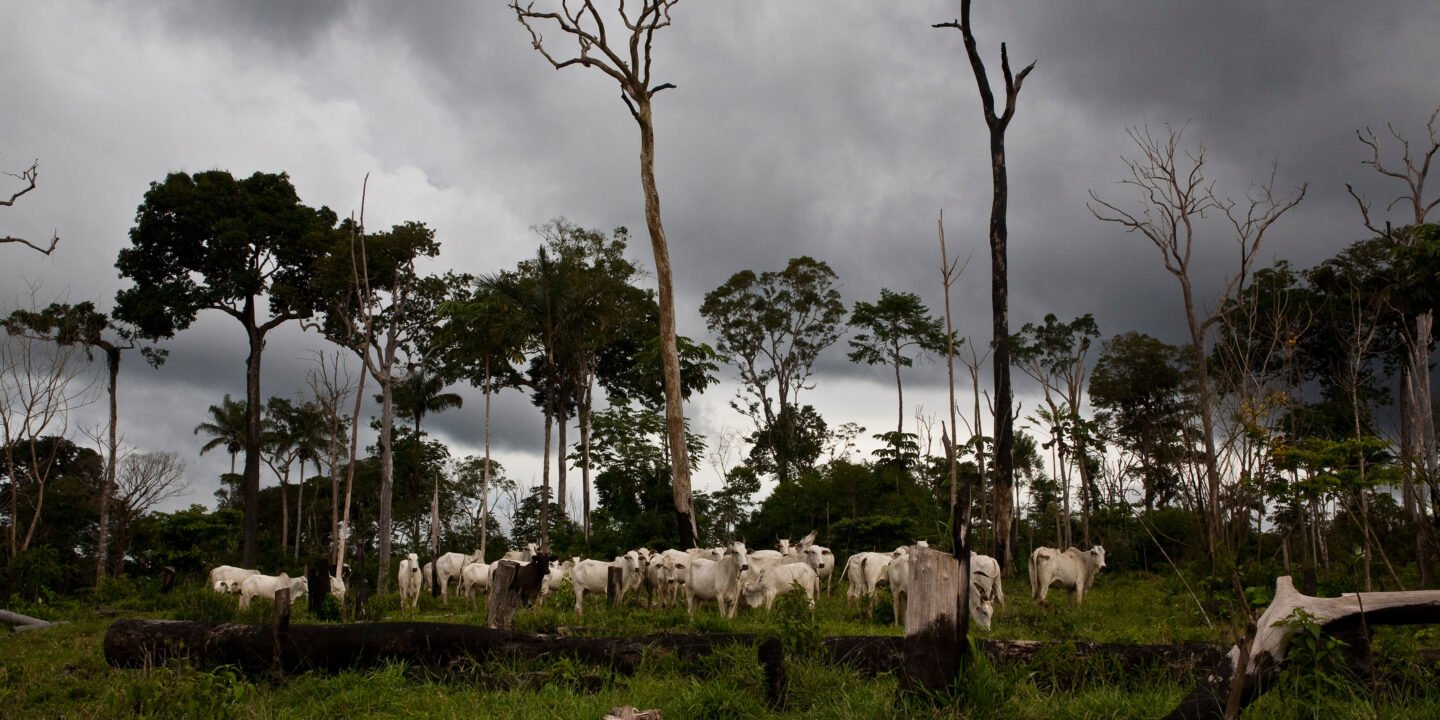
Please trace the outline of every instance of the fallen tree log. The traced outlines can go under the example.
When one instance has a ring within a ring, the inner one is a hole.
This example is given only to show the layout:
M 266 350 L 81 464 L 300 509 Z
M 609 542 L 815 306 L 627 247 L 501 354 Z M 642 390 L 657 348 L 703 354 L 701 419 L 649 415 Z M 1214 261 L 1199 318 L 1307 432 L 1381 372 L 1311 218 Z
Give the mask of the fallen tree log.
M 459 658 L 568 657 L 583 662 L 608 666 L 625 673 L 633 672 L 641 661 L 644 645 L 632 639 L 553 638 L 468 625 L 410 622 L 339 625 L 290 625 L 285 634 L 276 633 L 270 625 L 212 624 L 184 621 L 117 620 L 108 629 L 103 643 L 106 662 L 115 667 L 145 668 L 161 665 L 173 658 L 184 658 L 204 667 L 232 665 L 252 674 L 277 669 L 286 673 L 309 670 L 337 671 L 357 667 L 372 667 L 396 660 L 441 667 Z
M 63 624 L 48 621 L 5 610 L 0 610 L 0 622 L 13 626 L 14 632 L 21 632 L 50 627 L 57 624 Z
M 336 625 L 291 624 L 285 633 L 276 633 L 273 626 L 203 623 L 183 621 L 115 620 L 106 635 L 103 648 L 108 664 L 118 667 L 153 667 L 178 657 L 203 666 L 234 665 L 248 672 L 323 670 L 330 671 L 373 666 L 396 660 L 443 668 L 458 658 L 567 657 L 630 674 L 645 655 L 693 659 L 730 645 L 759 643 L 763 638 L 753 634 L 662 633 L 628 638 L 588 638 L 535 635 L 468 625 L 415 622 Z M 1120 671 L 1165 665 L 1185 669 L 1212 666 L 1224 653 L 1219 646 L 1201 645 L 1158 646 L 994 640 L 979 640 L 978 647 L 997 664 L 1029 663 L 1056 651 L 1068 658 L 1105 658 Z M 903 637 L 894 636 L 840 636 L 822 639 L 826 660 L 872 676 L 902 669 Z
M 1164 720 L 1206 720 L 1225 717 L 1226 701 L 1233 682 L 1241 681 L 1239 709 L 1243 709 L 1274 683 L 1296 627 L 1289 621 L 1297 609 L 1305 610 L 1323 630 L 1333 634 L 1365 625 L 1440 624 L 1440 590 L 1386 592 L 1347 594 L 1337 598 L 1318 598 L 1302 594 L 1296 590 L 1289 575 L 1277 578 L 1275 598 L 1258 621 L 1256 633 L 1243 666 L 1243 677 L 1235 677 L 1242 647 L 1234 646 L 1197 684 L 1179 705 Z

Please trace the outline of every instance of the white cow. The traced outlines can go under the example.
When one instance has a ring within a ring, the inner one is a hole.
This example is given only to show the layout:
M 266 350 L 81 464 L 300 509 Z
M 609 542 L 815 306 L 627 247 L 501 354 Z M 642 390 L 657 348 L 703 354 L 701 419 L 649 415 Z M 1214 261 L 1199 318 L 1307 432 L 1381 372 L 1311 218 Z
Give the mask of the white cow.
M 743 542 L 731 542 L 720 561 L 711 561 L 697 558 L 690 562 L 684 585 L 688 611 L 692 616 L 696 608 L 702 601 L 715 600 L 722 616 L 733 618 L 736 612 L 741 586 L 740 576 L 749 566 L 748 553 Z
M 448 606 L 448 590 L 452 583 L 457 587 L 457 593 L 461 582 L 463 569 L 470 564 L 479 562 L 478 552 L 470 555 L 456 552 L 446 552 L 434 564 L 434 569 L 438 571 L 438 577 L 442 602 Z M 422 586 L 426 592 L 431 589 L 432 563 L 426 563 L 422 571 Z
M 971 567 L 972 581 L 975 587 L 981 591 L 985 597 L 1002 606 L 1005 604 L 1000 566 L 996 559 L 987 555 L 978 554 L 971 551 Z
M 570 573 L 575 594 L 575 610 L 578 615 L 583 614 L 583 598 L 586 592 L 606 596 L 608 589 L 608 576 L 610 568 L 619 568 L 621 572 L 621 586 L 617 603 L 623 601 L 625 595 L 629 590 L 638 588 L 645 575 L 645 564 L 636 551 L 630 551 L 610 562 L 588 559 L 576 563 Z
M 304 577 L 293 578 L 283 573 L 278 576 L 270 576 L 257 574 L 249 576 L 241 582 L 240 591 L 239 608 L 243 610 L 249 607 L 252 600 L 257 597 L 266 598 L 273 601 L 277 591 L 283 588 L 289 588 L 291 604 L 308 593 L 308 580 Z
M 401 604 L 402 610 L 408 598 L 412 609 L 418 607 L 418 598 L 422 587 L 421 568 L 417 554 L 411 552 L 399 563 L 398 578 L 398 588 L 401 595 Z
M 763 569 L 757 572 L 746 572 L 742 590 L 747 605 L 753 608 L 763 605 L 768 611 L 772 608 L 775 598 L 793 590 L 798 586 L 808 599 L 811 610 L 815 608 L 815 596 L 818 589 L 818 578 L 815 572 L 807 563 L 787 563 Z
M 887 573 L 892 597 L 892 604 L 896 625 L 903 625 L 904 615 L 907 609 L 916 554 L 913 552 L 897 553 L 887 569 Z M 993 619 L 993 605 L 988 595 L 977 586 L 972 564 L 972 583 L 969 595 L 969 611 L 972 619 L 981 629 L 989 630 Z
M 1029 567 L 1032 592 L 1032 598 L 1041 602 L 1045 601 L 1050 586 L 1057 583 L 1061 588 L 1074 589 L 1077 606 L 1082 602 L 1085 592 L 1092 587 L 1096 577 L 1105 566 L 1105 549 L 1098 545 L 1085 552 L 1073 547 L 1062 552 L 1055 548 L 1041 547 L 1031 554 Z
M 573 559 L 550 565 L 549 570 L 542 580 L 540 595 L 542 599 L 547 596 L 570 577 L 577 559 Z
M 258 570 L 240 568 L 227 565 L 221 565 L 211 570 L 208 576 L 208 581 L 212 588 L 217 592 L 228 594 L 237 594 L 241 593 L 241 583 L 247 578 L 258 574 Z
M 851 556 L 847 560 L 846 566 L 842 573 L 842 579 L 849 578 L 849 584 L 846 597 L 848 606 L 864 598 L 874 598 L 878 586 L 883 582 L 888 582 L 887 570 L 894 553 L 862 552 Z
M 830 592 L 835 559 L 831 550 L 823 546 L 808 544 L 803 547 L 801 554 L 803 561 L 815 571 L 818 580 L 825 582 L 827 596 Z
M 502 559 L 528 563 L 538 551 L 538 545 L 535 543 L 529 543 L 521 550 L 506 551 Z
M 494 569 L 494 564 L 476 562 L 468 564 L 463 568 L 458 592 L 473 600 L 477 593 L 489 592 L 490 586 L 490 579 Z

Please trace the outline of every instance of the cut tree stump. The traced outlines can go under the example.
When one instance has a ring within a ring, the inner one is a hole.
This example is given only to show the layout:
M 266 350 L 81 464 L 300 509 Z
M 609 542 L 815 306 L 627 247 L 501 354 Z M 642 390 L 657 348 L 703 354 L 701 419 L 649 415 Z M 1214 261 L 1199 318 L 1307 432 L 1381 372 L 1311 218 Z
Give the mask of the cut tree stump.
M 612 608 L 619 602 L 623 589 L 623 570 L 618 567 L 612 566 L 607 569 L 606 600 L 606 604 L 607 608 Z
M 953 555 L 922 546 L 913 553 L 910 569 L 910 586 L 906 605 L 903 668 L 900 678 L 901 689 L 939 692 L 952 686 L 959 674 L 961 658 L 958 643 L 959 618 L 957 612 L 962 584 L 960 564 Z
M 1277 578 L 1275 598 L 1258 621 L 1256 633 L 1244 665 L 1239 708 L 1243 709 L 1274 683 L 1295 629 L 1287 621 L 1296 609 L 1302 609 L 1314 616 L 1316 623 L 1331 634 L 1364 625 L 1440 624 L 1440 590 L 1406 591 L 1347 594 L 1337 598 L 1318 598 L 1302 594 L 1296 590 L 1290 575 Z M 1241 648 L 1237 645 L 1193 688 L 1190 694 L 1167 716 L 1166 720 L 1205 720 L 1224 717 L 1226 701 L 1234 681 Z
M 520 565 L 513 561 L 501 560 L 493 572 L 491 580 L 491 591 L 488 599 L 487 612 L 487 627 L 508 630 L 513 626 L 513 618 L 521 603 L 521 597 L 513 582 Z

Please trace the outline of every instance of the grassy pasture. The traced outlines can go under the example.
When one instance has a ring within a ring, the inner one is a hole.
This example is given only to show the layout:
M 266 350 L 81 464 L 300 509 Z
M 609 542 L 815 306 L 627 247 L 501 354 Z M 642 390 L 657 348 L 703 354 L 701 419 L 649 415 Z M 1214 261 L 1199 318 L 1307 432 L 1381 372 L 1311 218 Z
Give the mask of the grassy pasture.
M 841 593 L 822 598 L 813 619 L 801 603 L 780 603 L 774 616 L 744 609 L 734 620 L 717 617 L 712 606 L 691 619 L 681 610 L 658 611 L 626 605 L 607 612 L 602 599 L 588 604 L 583 619 L 575 618 L 571 593 L 563 589 L 541 607 L 517 615 L 518 629 L 603 636 L 633 635 L 667 630 L 777 634 L 795 649 L 788 658 L 789 704 L 780 712 L 765 708 L 762 677 L 753 646 L 734 646 L 691 662 L 657 655 L 630 677 L 565 661 L 548 663 L 461 661 L 443 669 L 397 665 L 333 675 L 310 673 L 282 679 L 243 677 L 227 668 L 200 670 L 181 664 L 145 671 L 111 669 L 102 659 L 102 639 L 109 621 L 88 605 L 63 603 L 11 609 L 69 624 L 0 637 L 0 718 L 598 718 L 620 704 L 662 709 L 666 719 L 711 718 L 1145 718 L 1163 716 L 1189 689 L 1190 679 L 1165 670 L 1129 674 L 1068 658 L 1063 647 L 1025 667 L 994 667 L 980 660 L 966 677 L 966 702 L 945 701 L 938 706 L 912 698 L 897 705 L 895 676 L 867 677 L 805 656 L 806 643 L 822 635 L 899 634 L 884 597 L 871 622 L 846 604 Z M 1012 580 L 993 629 L 979 637 L 1131 643 L 1232 642 L 1237 633 L 1232 618 L 1211 616 L 1210 626 L 1178 581 L 1152 575 L 1103 576 L 1081 608 L 1066 593 L 1052 593 L 1048 607 L 1032 604 L 1023 578 Z M 1317 672 L 1288 676 L 1248 711 L 1246 718 L 1440 718 L 1440 690 L 1420 651 L 1440 644 L 1440 631 L 1432 628 L 1379 629 L 1374 644 L 1377 667 L 1389 681 L 1377 691 L 1347 677 L 1323 647 L 1306 659 Z M 233 601 L 196 587 L 161 597 L 142 587 L 100 593 L 101 605 L 135 617 L 265 622 L 274 610 L 263 603 L 237 614 Z M 386 619 L 483 624 L 484 609 L 453 598 L 448 607 L 425 595 L 418 612 L 400 611 L 395 596 L 374 597 L 371 609 Z M 297 607 L 296 623 L 312 621 Z

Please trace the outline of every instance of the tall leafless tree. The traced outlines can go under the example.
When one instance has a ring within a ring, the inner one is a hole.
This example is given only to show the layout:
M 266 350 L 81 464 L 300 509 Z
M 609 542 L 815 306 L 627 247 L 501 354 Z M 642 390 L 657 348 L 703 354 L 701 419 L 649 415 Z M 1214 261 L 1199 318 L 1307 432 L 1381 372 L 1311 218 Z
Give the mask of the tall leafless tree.
M 1089 208 L 1096 219 L 1120 225 L 1127 232 L 1140 232 L 1161 254 L 1165 269 L 1175 277 L 1180 286 L 1196 369 L 1198 406 L 1204 447 L 1207 543 L 1212 559 L 1221 551 L 1220 476 L 1215 430 L 1215 392 L 1210 373 L 1207 337 L 1212 327 L 1222 319 L 1222 301 L 1207 309 L 1197 307 L 1192 274 L 1192 256 L 1196 242 L 1203 242 L 1206 233 L 1198 225 L 1208 211 L 1224 214 L 1240 251 L 1239 268 L 1226 279 L 1220 299 L 1231 297 L 1246 285 L 1268 228 L 1302 200 L 1309 184 L 1302 184 L 1294 197 L 1281 197 L 1274 194 L 1275 165 L 1266 183 L 1253 185 L 1244 204 L 1217 195 L 1205 173 L 1206 151 L 1203 144 L 1192 151 L 1180 149 L 1184 129 L 1167 125 L 1164 139 L 1153 135 L 1147 127 L 1127 130 L 1140 152 L 1139 158 L 1122 158 L 1130 174 L 1118 183 L 1133 188 L 1140 197 L 1139 209 L 1127 210 L 1104 200 L 1092 190 Z
M 1413 316 L 1413 329 L 1405 334 L 1410 361 L 1402 366 L 1402 418 L 1401 451 L 1407 470 L 1403 495 L 1407 515 L 1417 528 L 1416 538 L 1422 585 L 1430 585 L 1436 550 L 1423 499 L 1423 488 L 1430 487 L 1432 507 L 1440 511 L 1440 460 L 1437 456 L 1437 443 L 1430 382 L 1430 348 L 1433 342 L 1433 313 L 1427 310 Z M 1437 106 L 1427 121 L 1427 143 L 1421 152 L 1413 154 L 1409 141 L 1392 126 L 1388 126 L 1390 134 L 1400 145 L 1402 170 L 1382 159 L 1382 143 L 1373 130 L 1357 131 L 1357 137 L 1371 152 L 1370 159 L 1362 161 L 1380 175 L 1402 181 L 1406 189 L 1386 206 L 1387 211 L 1398 205 L 1408 204 L 1411 212 L 1412 232 L 1393 232 L 1387 221 L 1383 231 L 1372 218 L 1370 202 L 1347 183 L 1346 188 L 1358 204 L 1365 227 L 1374 234 L 1403 243 L 1412 243 L 1417 239 L 1413 230 L 1426 223 L 1428 214 L 1440 204 L 1440 195 L 1426 201 L 1425 188 L 1432 161 L 1440 150 L 1440 138 L 1436 125 L 1440 110 Z M 1424 483 L 1415 483 L 1416 474 L 1424 477 Z
M 1013 450 L 1014 446 L 1008 301 L 1008 182 L 1005 145 L 1005 134 L 1016 110 L 1016 102 L 1024 80 L 1035 67 L 1034 61 L 1017 73 L 1012 72 L 1005 43 L 1001 43 L 1001 65 L 1004 82 L 1005 106 L 997 115 L 995 99 L 970 21 L 971 0 L 962 0 L 960 18 L 951 22 L 935 24 L 935 28 L 953 28 L 961 31 L 968 59 L 976 81 L 989 134 L 993 192 L 989 229 L 989 239 L 991 251 L 993 372 L 995 393 L 994 424 L 996 429 L 993 498 L 995 513 L 995 556 L 1006 570 L 1013 564 L 1010 523 L 1014 477 Z
M 114 497 L 116 564 L 122 566 L 129 547 L 133 522 L 166 500 L 184 496 L 190 490 L 185 475 L 186 463 L 175 452 L 129 452 L 119 461 Z
M 8 551 L 11 558 L 28 549 L 41 518 L 47 486 L 61 443 L 46 442 L 46 438 L 63 437 L 67 431 L 70 411 L 93 400 L 93 381 L 82 378 L 86 365 L 81 349 L 73 345 L 64 345 L 7 331 L 0 339 L 0 439 L 3 443 L 5 466 L 11 489 Z M 31 514 L 24 537 L 19 535 L 22 488 L 26 493 Z
M 652 102 L 654 95 L 675 85 L 652 82 L 651 65 L 654 32 L 671 24 L 670 12 L 678 0 L 643 0 L 629 7 L 620 2 L 618 18 L 626 33 L 611 39 L 606 22 L 593 0 L 561 1 L 558 12 L 542 12 L 513 0 L 510 6 L 531 36 L 533 47 L 557 69 L 578 66 L 597 69 L 618 82 L 623 100 L 640 130 L 640 170 L 648 232 L 650 236 L 659 293 L 659 327 L 668 444 L 671 457 L 674 499 L 680 547 L 694 546 L 697 533 L 693 514 L 689 459 L 686 447 L 672 271 L 656 185 L 654 165 L 655 146 Z M 573 38 L 579 50 L 575 56 L 558 56 L 545 47 L 539 26 L 552 25 Z

